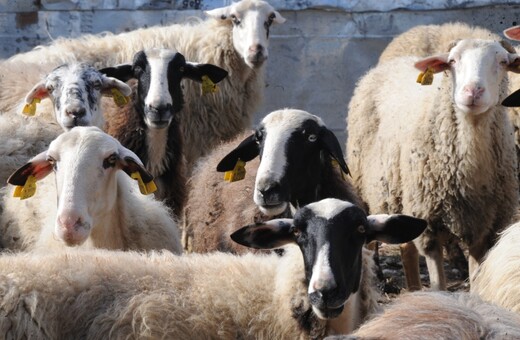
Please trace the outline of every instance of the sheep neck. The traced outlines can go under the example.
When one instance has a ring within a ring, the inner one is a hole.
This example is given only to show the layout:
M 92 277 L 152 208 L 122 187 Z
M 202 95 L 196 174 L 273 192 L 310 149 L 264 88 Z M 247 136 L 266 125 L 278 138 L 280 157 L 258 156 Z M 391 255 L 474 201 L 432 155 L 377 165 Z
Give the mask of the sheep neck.
M 168 138 L 168 128 L 158 129 L 148 128 L 146 132 L 147 144 L 147 151 L 148 157 L 146 166 L 153 176 L 156 177 L 160 175 L 165 171 L 167 164 L 167 160 L 166 153 Z M 173 121 L 172 124 L 176 124 Z

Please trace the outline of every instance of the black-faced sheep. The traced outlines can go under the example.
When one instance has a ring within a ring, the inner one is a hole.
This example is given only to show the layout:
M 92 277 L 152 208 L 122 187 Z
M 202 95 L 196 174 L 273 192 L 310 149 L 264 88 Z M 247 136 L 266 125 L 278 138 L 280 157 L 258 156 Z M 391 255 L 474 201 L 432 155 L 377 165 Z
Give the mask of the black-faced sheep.
M 501 235 L 499 239 L 493 248 L 488 253 L 485 259 L 478 269 L 471 287 L 471 291 L 479 295 L 485 300 L 496 304 L 520 314 L 520 253 L 519 249 L 520 241 L 520 221 L 508 227 Z
M 176 217 L 180 217 L 186 198 L 186 167 L 183 148 L 183 138 L 180 127 L 182 119 L 179 114 L 184 104 L 183 92 L 181 88 L 181 80 L 189 79 L 202 83 L 204 76 L 216 84 L 226 77 L 227 72 L 219 67 L 209 64 L 198 64 L 186 61 L 183 55 L 172 50 L 160 49 L 152 49 L 138 52 L 134 57 L 132 64 L 126 64 L 100 70 L 109 76 L 125 81 L 132 79 L 138 80 L 133 89 L 133 104 L 117 110 L 106 112 L 107 118 L 106 131 L 120 141 L 122 145 L 132 150 L 141 159 L 145 166 L 151 173 L 156 181 L 158 189 L 155 194 L 157 198 L 163 200 L 172 210 Z
M 4 247 L 13 250 L 20 250 L 62 248 L 66 245 L 115 249 L 136 250 L 166 249 L 179 254 L 182 250 L 176 224 L 170 216 L 170 210 L 152 197 L 142 195 L 137 191 L 137 186 L 129 176 L 140 177 L 140 184 L 144 186 L 142 192 L 152 191 L 152 177 L 145 169 L 136 155 L 96 127 L 76 127 L 62 134 L 52 142 L 47 150 L 36 156 L 9 177 L 9 183 L 17 186 L 14 192 L 16 197 L 12 197 L 12 187 L 3 188 L 3 201 L 4 211 L 0 218 L 1 242 Z M 46 176 L 54 172 L 54 176 Z
M 57 39 L 50 44 L 13 57 L 0 64 L 0 111 L 12 100 L 9 92 L 3 92 L 3 83 L 9 84 L 11 78 L 18 78 L 19 74 L 9 69 L 19 65 L 47 63 L 49 69 L 63 63 L 72 56 L 101 68 L 129 62 L 137 51 L 152 48 L 164 48 L 173 49 L 181 53 L 189 60 L 218 65 L 230 73 L 230 77 L 221 84 L 218 92 L 200 98 L 200 90 L 197 85 L 186 82 L 182 85 L 186 88 L 185 106 L 181 123 L 181 130 L 186 139 L 185 151 L 188 164 L 192 164 L 199 156 L 208 153 L 220 140 L 229 140 L 245 129 L 250 127 L 252 118 L 262 99 L 265 86 L 264 78 L 266 61 L 268 54 L 268 38 L 272 24 L 282 24 L 285 20 L 268 2 L 256 0 L 243 0 L 224 7 L 204 12 L 209 18 L 205 20 L 194 20 L 190 23 L 140 29 L 115 35 L 105 34 L 101 36 L 88 35 L 75 39 Z
M 362 245 L 373 238 L 393 243 L 412 239 L 425 229 L 425 221 L 404 215 L 367 216 L 363 210 L 345 201 L 328 199 L 300 208 L 293 219 L 280 219 L 245 227 L 234 234 L 233 239 L 247 246 L 269 248 L 287 245 L 284 256 L 256 254 L 239 256 L 223 253 L 174 255 L 153 253 L 147 255 L 130 252 L 95 250 L 58 253 L 5 255 L 0 257 L 0 304 L 2 311 L 0 322 L 1 337 L 84 338 L 96 339 L 111 337 L 123 338 L 220 339 L 257 339 L 320 338 L 329 334 L 346 334 L 354 329 L 377 307 L 372 259 Z
M 495 305 L 484 302 L 476 295 L 463 292 L 456 293 L 436 292 L 415 292 L 401 296 L 389 306 L 379 315 L 364 324 L 350 336 L 335 336 L 327 337 L 326 340 L 373 340 L 377 339 L 392 340 L 454 339 L 465 340 L 485 339 L 490 340 L 520 339 L 520 316 Z
M 507 71 L 517 71 L 520 58 L 504 44 L 496 41 L 467 39 L 455 42 L 452 49 L 447 53 L 420 60 L 413 58 L 396 58 L 378 65 L 360 80 L 349 105 L 347 151 L 355 185 L 371 211 L 412 214 L 428 221 L 427 231 L 415 242 L 419 249 L 426 257 L 432 289 L 445 289 L 442 247 L 445 237 L 458 237 L 469 247 L 469 278 L 486 252 L 494 243 L 496 233 L 507 225 L 516 208 L 518 201 L 517 159 L 512 135 L 513 131 L 505 109 L 499 104 L 507 94 Z M 402 256 L 409 287 L 420 288 L 417 253 L 412 251 L 410 256 Z M 445 71 L 435 78 L 431 86 L 421 86 L 415 83 L 418 70 L 436 73 Z
M 48 147 L 49 143 L 64 130 L 68 130 L 75 126 L 95 125 L 103 128 L 104 120 L 101 110 L 101 95 L 113 95 L 111 91 L 116 91 L 124 96 L 129 95 L 131 90 L 127 85 L 117 79 L 105 76 L 87 64 L 79 63 L 72 63 L 59 66 L 53 70 L 34 86 L 26 93 L 22 105 L 26 105 L 26 115 L 32 115 L 38 107 L 44 106 L 37 117 L 25 117 L 21 115 L 22 107 L 16 106 L 9 111 L 0 113 L 0 153 L 2 161 L 0 168 L 0 183 L 4 184 L 10 174 L 34 155 L 39 153 Z M 46 105 L 46 98 L 50 99 L 49 103 L 53 103 L 54 110 Z M 19 105 L 22 96 L 16 100 Z M 40 100 L 44 100 L 41 104 L 37 104 Z
M 194 175 L 190 180 L 191 188 L 186 206 L 186 227 L 188 240 L 184 240 L 186 249 L 198 252 L 217 250 L 239 252 L 246 251 L 229 240 L 229 235 L 240 225 L 262 221 L 268 217 L 281 215 L 290 216 L 290 205 L 297 207 L 328 197 L 333 197 L 351 201 L 358 205 L 362 204 L 347 178 L 348 171 L 340 145 L 333 133 L 324 124 L 320 118 L 307 112 L 293 109 L 284 109 L 275 111 L 266 116 L 254 133 L 240 136 L 236 140 L 222 145 L 206 158 L 202 159 L 194 171 Z M 245 179 L 239 182 L 227 183 L 215 169 L 222 171 L 232 170 L 239 160 L 247 162 Z M 192 235 L 192 245 L 188 244 Z

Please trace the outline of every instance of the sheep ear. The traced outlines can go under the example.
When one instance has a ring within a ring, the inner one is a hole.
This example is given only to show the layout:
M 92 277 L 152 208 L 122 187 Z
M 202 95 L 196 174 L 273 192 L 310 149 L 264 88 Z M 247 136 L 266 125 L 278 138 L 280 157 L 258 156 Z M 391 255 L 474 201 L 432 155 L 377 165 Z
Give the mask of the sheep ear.
M 342 170 L 346 175 L 350 174 L 348 167 L 344 159 L 342 150 L 339 142 L 333 132 L 325 127 L 322 127 L 320 134 L 320 138 L 321 148 L 329 153 L 331 157 L 337 161 Z
M 507 70 L 512 72 L 515 73 L 520 73 L 520 58 L 517 54 L 511 53 L 509 55 L 510 64 L 507 66 Z
M 29 176 L 34 176 L 38 180 L 42 179 L 52 172 L 53 168 L 52 164 L 47 160 L 47 151 L 45 151 L 32 158 L 28 163 L 27 163 L 18 169 L 8 178 L 7 183 L 14 185 L 23 186 L 26 182 Z
M 428 69 L 432 70 L 434 74 L 441 72 L 450 68 L 448 61 L 449 53 L 439 55 L 430 57 L 417 61 L 414 66 L 421 71 L 424 72 Z
M 25 98 L 25 102 L 28 104 L 32 103 L 34 99 L 41 100 L 50 96 L 47 89 L 45 85 L 45 81 L 41 81 L 32 88 Z
M 504 100 L 502 103 L 503 106 L 510 107 L 520 107 L 520 89 L 514 92 L 506 98 Z
M 201 82 L 203 81 L 202 77 L 207 75 L 213 83 L 217 83 L 221 81 L 228 75 L 227 71 L 217 66 L 210 64 L 202 64 L 187 62 L 184 68 L 183 76 L 186 77 L 195 81 Z
M 272 21 L 277 24 L 282 24 L 287 20 L 277 11 L 272 12 L 275 14 L 275 19 Z
M 116 78 L 107 76 L 103 76 L 102 79 L 102 88 L 101 90 L 102 94 L 110 96 L 114 96 L 114 90 L 115 90 L 119 91 L 122 95 L 126 96 L 130 96 L 130 95 L 132 91 L 130 87 L 122 81 Z
M 217 166 L 217 172 L 224 172 L 233 170 L 236 164 L 239 159 L 245 162 L 247 162 L 253 159 L 259 155 L 259 147 L 254 137 L 254 133 L 241 142 L 238 146 L 222 159 Z
M 246 226 L 236 231 L 230 235 L 231 239 L 237 243 L 251 248 L 260 249 L 275 249 L 290 243 L 294 243 L 294 237 L 292 231 L 293 223 L 293 219 L 274 219 L 269 221 Z
M 503 33 L 506 37 L 512 40 L 515 40 L 520 41 L 520 25 L 512 27 L 504 30 Z
M 157 188 L 153 180 L 153 175 L 149 172 L 146 169 L 138 157 L 130 150 L 120 146 L 119 152 L 120 158 L 119 165 L 122 170 L 132 178 L 138 181 L 139 188 L 141 193 L 145 195 L 151 194 L 157 190 Z
M 206 11 L 204 11 L 205 14 L 210 17 L 216 19 L 225 20 L 229 19 L 229 15 L 231 14 L 231 6 L 227 6 L 225 7 L 217 8 L 212 10 Z
M 386 243 L 395 244 L 408 242 L 419 236 L 427 227 L 427 222 L 424 220 L 410 216 L 397 214 L 391 215 L 382 214 L 380 215 L 369 215 L 367 218 L 369 223 L 369 227 L 367 231 L 367 243 L 373 240 L 378 240 Z
M 108 77 L 116 78 L 117 79 L 123 82 L 125 82 L 131 79 L 135 79 L 135 78 L 131 64 L 123 64 L 113 67 L 109 67 L 101 69 L 98 71 L 104 74 Z

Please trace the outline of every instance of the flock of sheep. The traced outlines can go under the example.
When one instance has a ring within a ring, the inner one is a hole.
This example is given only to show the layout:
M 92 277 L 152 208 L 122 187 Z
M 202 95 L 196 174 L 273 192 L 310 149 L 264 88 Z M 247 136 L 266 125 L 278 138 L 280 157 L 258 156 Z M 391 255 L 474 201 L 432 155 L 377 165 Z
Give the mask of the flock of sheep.
M 515 47 L 488 30 L 457 23 L 416 27 L 395 38 L 381 55 L 379 63 L 359 80 L 348 107 L 346 158 L 334 134 L 317 115 L 290 107 L 268 113 L 251 133 L 251 118 L 262 100 L 270 28 L 286 19 L 264 0 L 244 0 L 206 12 L 207 19 L 116 34 L 57 40 L 0 62 L 0 180 L 7 184 L 0 191 L 0 336 L 5 339 L 112 338 L 224 339 L 301 338 L 361 339 L 520 339 L 520 245 L 519 197 L 520 112 L 506 106 L 520 106 L 520 58 Z M 373 241 L 400 244 L 408 291 L 421 290 L 418 254 L 426 256 L 431 291 L 405 293 L 384 309 L 379 303 L 374 253 L 364 246 Z M 467 250 L 471 292 L 447 293 L 442 246 L 454 240 Z M 511 39 L 520 40 L 519 26 L 504 32 Z

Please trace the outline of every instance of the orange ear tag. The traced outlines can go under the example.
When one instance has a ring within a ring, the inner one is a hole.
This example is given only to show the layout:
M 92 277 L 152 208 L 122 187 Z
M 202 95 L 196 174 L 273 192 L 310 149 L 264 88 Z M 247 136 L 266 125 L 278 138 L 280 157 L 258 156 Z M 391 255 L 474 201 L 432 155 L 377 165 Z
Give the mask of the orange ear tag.
M 245 178 L 246 171 L 245 166 L 245 162 L 239 159 L 236 164 L 233 170 L 229 171 L 226 171 L 224 175 L 224 180 L 230 182 L 234 182 L 242 180 Z
M 37 98 L 33 98 L 31 102 L 31 103 L 25 105 L 22 111 L 23 114 L 29 116 L 34 116 L 36 112 L 36 108 L 37 104 L 41 102 L 41 99 Z
M 23 200 L 31 197 L 35 194 L 36 190 L 36 177 L 32 175 L 30 175 L 23 186 L 16 186 L 14 191 L 13 193 L 13 197 L 17 197 Z

